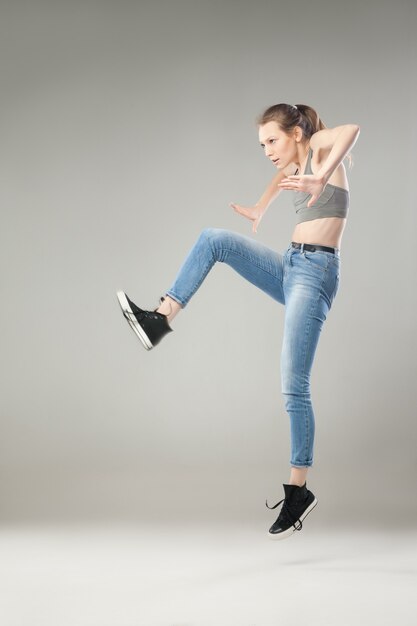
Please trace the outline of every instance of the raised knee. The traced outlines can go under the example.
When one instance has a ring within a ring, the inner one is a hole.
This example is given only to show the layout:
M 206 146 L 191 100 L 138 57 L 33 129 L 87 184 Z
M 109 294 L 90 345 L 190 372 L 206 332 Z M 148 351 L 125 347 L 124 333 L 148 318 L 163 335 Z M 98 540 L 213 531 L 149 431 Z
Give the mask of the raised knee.
M 223 229 L 209 227 L 202 230 L 200 236 L 200 241 L 202 241 L 208 246 L 209 246 L 215 259 L 218 261 L 221 255 L 222 245 L 227 231 Z
M 200 234 L 200 238 L 206 239 L 210 241 L 218 239 L 221 234 L 223 231 L 223 229 L 216 228 L 210 227 L 206 227 L 208 228 L 203 229 Z

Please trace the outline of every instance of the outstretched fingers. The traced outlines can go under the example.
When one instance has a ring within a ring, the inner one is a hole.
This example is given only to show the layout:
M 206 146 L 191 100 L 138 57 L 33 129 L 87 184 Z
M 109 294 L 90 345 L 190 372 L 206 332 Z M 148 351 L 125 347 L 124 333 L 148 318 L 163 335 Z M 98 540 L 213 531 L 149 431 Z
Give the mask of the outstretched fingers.
M 299 187 L 299 183 L 300 177 L 295 175 L 293 176 L 289 176 L 283 179 L 278 185 L 280 187 L 284 189 L 298 189 Z
M 230 203 L 230 205 L 235 211 L 236 212 L 246 217 L 249 217 L 249 211 L 240 205 L 234 203 Z

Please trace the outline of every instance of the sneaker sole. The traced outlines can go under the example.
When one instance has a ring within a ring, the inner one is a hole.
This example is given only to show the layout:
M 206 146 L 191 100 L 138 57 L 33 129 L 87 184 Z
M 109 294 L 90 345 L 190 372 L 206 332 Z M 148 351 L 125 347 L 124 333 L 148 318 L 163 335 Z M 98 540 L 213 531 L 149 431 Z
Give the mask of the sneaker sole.
M 127 300 L 125 293 L 121 291 L 117 292 L 117 297 L 124 316 L 127 321 L 132 329 L 140 340 L 142 344 L 147 350 L 151 350 L 153 346 L 149 338 L 144 331 L 138 322 L 135 321 L 134 314 Z
M 292 536 L 297 529 L 292 526 L 281 533 L 272 533 L 268 531 L 268 537 L 272 540 L 281 540 Z M 318 502 L 316 497 L 300 518 L 301 523 L 313 509 L 314 509 Z

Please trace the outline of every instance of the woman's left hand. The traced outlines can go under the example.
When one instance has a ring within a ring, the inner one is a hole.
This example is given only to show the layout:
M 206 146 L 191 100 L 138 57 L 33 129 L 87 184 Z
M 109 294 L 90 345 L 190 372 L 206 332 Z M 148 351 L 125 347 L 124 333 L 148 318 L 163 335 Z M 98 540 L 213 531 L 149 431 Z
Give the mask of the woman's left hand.
M 294 175 L 284 178 L 278 185 L 281 189 L 285 189 L 297 191 L 301 191 L 312 195 L 306 207 L 310 207 L 315 204 L 325 188 L 326 183 L 327 182 L 313 174 L 305 174 L 303 175 Z

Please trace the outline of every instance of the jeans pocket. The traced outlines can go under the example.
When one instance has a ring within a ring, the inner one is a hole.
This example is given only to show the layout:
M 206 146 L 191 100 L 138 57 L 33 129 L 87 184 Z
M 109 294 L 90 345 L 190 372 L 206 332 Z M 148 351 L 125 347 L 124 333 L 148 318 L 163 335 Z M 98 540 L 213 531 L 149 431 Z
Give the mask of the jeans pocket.
M 334 297 L 335 297 L 338 291 L 340 283 L 340 276 L 339 272 L 337 272 L 336 277 L 334 293 Z
M 304 251 L 303 254 L 305 258 L 311 266 L 316 268 L 324 272 L 327 270 L 328 264 L 328 257 L 326 253 L 322 254 L 319 252 L 312 252 Z
M 334 276 L 333 287 L 333 289 L 330 296 L 330 302 L 332 305 L 334 301 L 338 292 L 340 283 L 340 274 L 339 269 L 336 269 Z

